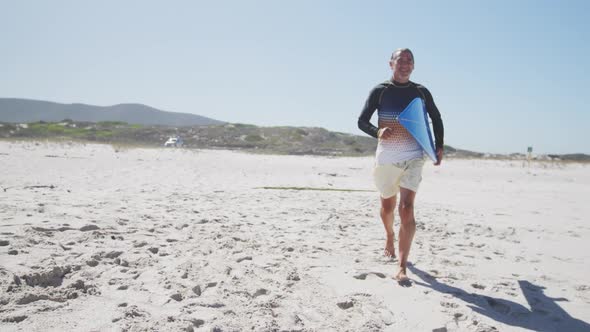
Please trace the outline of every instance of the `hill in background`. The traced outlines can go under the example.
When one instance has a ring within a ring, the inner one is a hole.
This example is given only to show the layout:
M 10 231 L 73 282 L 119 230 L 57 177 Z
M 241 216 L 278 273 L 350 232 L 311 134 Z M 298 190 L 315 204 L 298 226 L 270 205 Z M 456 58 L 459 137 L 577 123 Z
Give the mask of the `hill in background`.
M 12 123 L 51 122 L 58 122 L 67 119 L 80 122 L 97 122 L 108 121 L 125 122 L 130 124 L 176 126 L 183 126 L 220 125 L 224 122 L 193 114 L 162 111 L 142 104 L 120 104 L 106 107 L 83 104 L 65 104 L 45 101 L 11 98 L 0 98 L 0 122 Z

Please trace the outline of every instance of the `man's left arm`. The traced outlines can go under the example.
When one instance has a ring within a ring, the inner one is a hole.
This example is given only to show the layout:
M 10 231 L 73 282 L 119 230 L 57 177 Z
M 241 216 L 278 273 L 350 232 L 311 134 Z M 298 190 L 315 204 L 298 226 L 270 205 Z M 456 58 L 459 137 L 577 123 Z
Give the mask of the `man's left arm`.
M 436 105 L 430 92 L 426 88 L 422 88 L 425 97 L 426 109 L 432 121 L 433 129 L 434 133 L 436 153 L 437 157 L 437 161 L 434 165 L 440 165 L 443 156 L 444 144 L 444 128 L 442 119 L 439 111 Z

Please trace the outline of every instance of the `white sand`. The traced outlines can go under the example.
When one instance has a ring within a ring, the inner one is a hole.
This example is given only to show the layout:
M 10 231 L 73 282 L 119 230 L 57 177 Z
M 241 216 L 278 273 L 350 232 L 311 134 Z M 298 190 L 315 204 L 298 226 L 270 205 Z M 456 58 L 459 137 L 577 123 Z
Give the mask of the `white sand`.
M 110 145 L 0 142 L 0 331 L 180 331 L 445 331 L 588 331 L 590 319 L 590 224 L 590 167 L 578 164 L 538 163 L 527 169 L 519 162 L 467 160 L 447 160 L 441 168 L 427 164 L 416 204 L 417 231 L 410 258 L 412 284 L 404 288 L 392 279 L 397 263 L 382 256 L 385 236 L 378 212 L 378 195 L 373 189 L 371 177 L 372 158 L 340 158 L 256 155 L 225 151 L 197 151 L 154 149 L 130 149 L 116 152 Z M 354 189 L 363 191 L 270 190 L 266 186 Z

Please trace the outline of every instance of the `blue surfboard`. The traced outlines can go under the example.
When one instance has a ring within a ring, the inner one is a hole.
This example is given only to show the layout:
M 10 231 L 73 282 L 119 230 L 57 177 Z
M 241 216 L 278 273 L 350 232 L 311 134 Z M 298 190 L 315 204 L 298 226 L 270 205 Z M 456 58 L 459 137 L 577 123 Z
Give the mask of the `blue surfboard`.
M 407 129 L 409 133 L 413 136 L 428 156 L 435 162 L 437 160 L 433 141 L 429 123 L 428 120 L 428 116 L 421 98 L 414 98 L 399 116 L 398 120 L 403 127 Z

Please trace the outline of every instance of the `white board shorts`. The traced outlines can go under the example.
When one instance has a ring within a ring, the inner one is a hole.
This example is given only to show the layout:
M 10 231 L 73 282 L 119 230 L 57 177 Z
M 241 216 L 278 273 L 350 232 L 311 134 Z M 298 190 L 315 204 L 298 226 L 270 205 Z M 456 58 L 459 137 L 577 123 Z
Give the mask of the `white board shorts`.
M 373 178 L 376 187 L 380 193 L 382 198 L 386 199 L 395 196 L 399 191 L 400 187 L 416 192 L 422 179 L 422 171 L 425 160 L 422 158 L 418 158 L 398 163 L 381 165 L 375 165 L 373 172 Z

